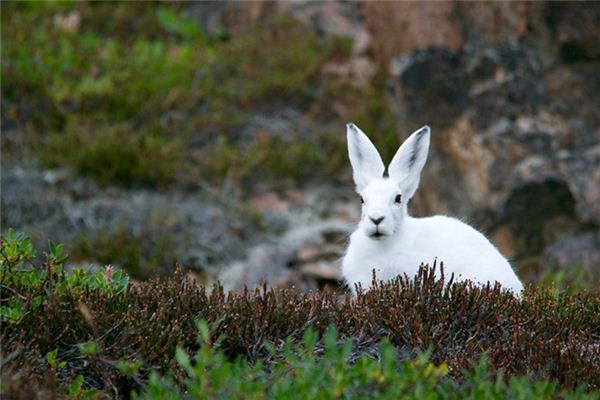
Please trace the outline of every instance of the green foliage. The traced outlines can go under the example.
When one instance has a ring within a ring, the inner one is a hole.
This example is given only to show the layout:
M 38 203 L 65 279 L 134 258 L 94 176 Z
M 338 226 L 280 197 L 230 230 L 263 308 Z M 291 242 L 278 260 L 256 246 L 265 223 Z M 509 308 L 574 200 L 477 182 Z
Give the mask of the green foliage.
M 340 144 L 323 141 L 318 145 L 298 139 L 287 140 L 259 135 L 256 141 L 245 146 L 229 142 L 225 137 L 221 137 L 218 141 L 208 148 L 206 154 L 198 159 L 198 163 L 206 174 L 206 178 L 224 176 L 237 182 L 245 182 L 256 183 L 284 177 L 294 177 L 301 180 L 308 180 L 315 176 L 316 171 L 321 171 L 326 174 L 338 172 L 337 164 L 331 161 L 327 151 Z
M 13 228 L 9 228 L 6 235 L 2 236 L 0 240 L 1 251 L 2 259 L 0 259 L 0 268 L 4 268 L 11 265 L 21 268 L 24 262 L 33 259 L 36 255 L 35 251 L 31 242 L 31 238 L 22 233 L 16 233 Z
M 161 135 L 136 132 L 131 128 L 130 124 L 113 124 L 92 126 L 88 123 L 84 124 L 79 124 L 71 120 L 63 132 L 49 134 L 44 151 L 40 154 L 43 161 L 52 166 L 68 165 L 81 173 L 92 177 L 101 182 L 113 181 L 128 186 L 138 183 L 166 186 L 171 183 L 182 161 L 183 148 L 181 143 L 176 140 L 169 140 Z
M 115 5 L 73 2 L 59 6 L 7 4 L 2 15 L 2 35 L 13 39 L 2 45 L 2 120 L 11 122 L 23 130 L 26 144 L 49 166 L 64 166 L 102 182 L 114 181 L 128 186 L 139 184 L 163 187 L 183 179 L 220 179 L 230 170 L 250 171 L 255 165 L 263 165 L 266 151 L 261 138 L 251 138 L 248 144 L 251 150 L 248 154 L 232 132 L 257 112 L 264 112 L 265 105 L 286 103 L 306 109 L 319 102 L 318 73 L 323 63 L 347 57 L 351 48 L 348 41 L 333 37 L 320 37 L 297 22 L 284 17 L 275 17 L 260 26 L 228 38 L 221 35 L 212 37 L 202 32 L 196 20 L 189 18 L 180 4 L 147 4 L 123 3 Z M 276 177 L 289 177 L 300 180 L 308 176 L 305 165 L 323 166 L 319 161 L 329 155 L 316 142 L 298 138 L 292 143 L 276 143 L 268 162 L 269 171 Z M 227 138 L 227 158 L 221 159 L 211 151 L 221 149 L 220 138 Z M 237 173 L 241 179 L 251 178 L 250 173 Z M 195 171 L 206 166 L 206 158 L 210 165 L 199 174 Z M 193 154 L 202 154 L 199 161 Z
M 316 74 L 319 68 L 327 59 L 337 42 L 333 41 L 320 47 L 316 33 L 304 28 L 298 23 L 284 17 L 278 17 L 269 25 L 255 28 L 251 32 L 223 45 L 222 51 L 217 55 L 215 50 L 216 61 L 220 77 L 225 79 L 215 93 L 228 100 L 243 103 L 268 98 L 277 97 L 290 100 L 299 95 L 307 95 L 307 84 Z
M 99 350 L 97 342 L 91 341 L 90 342 L 86 342 L 77 344 L 77 347 L 82 355 L 85 356 L 92 356 L 98 353 Z
M 11 299 L 7 304 L 0 307 L 0 320 L 3 322 L 13 323 L 17 323 L 23 318 L 24 314 L 23 307 L 21 302 L 15 299 Z
M 59 362 L 57 361 L 58 349 L 54 349 L 56 350 L 51 351 L 46 354 L 46 359 L 49 366 L 53 368 L 57 367 L 58 368 L 63 368 L 66 366 L 66 362 Z
M 498 287 L 470 287 L 468 283 L 451 283 L 435 278 L 434 270 L 423 267 L 413 281 L 405 278 L 377 286 L 355 298 L 335 292 L 300 293 L 293 289 L 271 290 L 262 289 L 226 294 L 218 284 L 208 291 L 179 270 L 173 276 L 129 286 L 127 276 L 109 267 L 92 273 L 81 270 L 66 272 L 57 261 L 64 262 L 63 246 L 50 242 L 45 261 L 40 266 L 33 260 L 22 262 L 32 254 L 27 237 L 13 232 L 2 238 L 2 282 L 0 293 L 3 321 L 1 338 L 6 359 L 2 361 L 2 385 L 8 394 L 46 392 L 80 396 L 97 389 L 106 394 L 126 396 L 133 390 L 145 396 L 162 395 L 173 398 L 199 392 L 234 397 L 253 392 L 257 398 L 284 397 L 292 393 L 304 394 L 307 399 L 323 393 L 328 397 L 445 398 L 455 393 L 468 398 L 538 398 L 575 397 L 600 389 L 600 354 L 597 350 L 600 321 L 600 296 L 598 292 L 561 293 L 551 288 L 527 288 L 520 300 Z
M 178 35 L 186 39 L 201 38 L 201 33 L 198 24 L 192 19 L 174 10 L 161 7 L 156 12 L 158 23 L 164 30 Z
M 72 272 L 65 274 L 63 279 L 56 283 L 56 289 L 58 294 L 62 294 L 70 292 L 80 292 L 88 290 L 97 291 L 108 296 L 115 296 L 123 292 L 127 287 L 129 280 L 128 276 L 121 270 L 113 271 L 112 266 L 108 266 L 93 273 L 81 268 L 72 269 Z
M 68 257 L 68 255 L 63 253 L 64 244 L 56 244 L 50 240 L 48 240 L 48 246 L 49 252 L 45 254 L 47 258 L 50 263 L 58 265 L 63 263 Z
M 317 335 L 311 328 L 305 331 L 302 344 L 294 345 L 290 339 L 286 340 L 278 351 L 272 344 L 268 346 L 272 359 L 267 368 L 260 361 L 252 365 L 240 357 L 231 361 L 218 346 L 210 342 L 208 335 L 200 340 L 200 347 L 192 359 L 182 347 L 177 347 L 175 357 L 180 368 L 186 373 L 179 386 L 172 375 L 163 376 L 153 373 L 138 399 L 199 399 L 222 398 L 285 399 L 291 398 L 314 399 L 357 399 L 366 398 L 389 399 L 495 399 L 518 398 L 553 399 L 558 397 L 568 399 L 597 399 L 599 395 L 568 391 L 559 392 L 555 384 L 545 381 L 534 381 L 527 377 L 511 377 L 508 382 L 503 379 L 503 375 L 489 372 L 488 358 L 484 355 L 473 368 L 464 372 L 464 381 L 460 383 L 447 377 L 449 367 L 444 363 L 437 366 L 430 361 L 429 353 L 425 353 L 413 359 L 398 360 L 396 349 L 388 340 L 379 345 L 379 360 L 363 355 L 352 361 L 350 357 L 353 343 L 350 339 L 340 342 L 335 328 L 329 327 L 325 333 L 322 346 L 317 343 Z
M 116 264 L 135 278 L 146 278 L 172 272 L 177 261 L 178 256 L 176 245 L 170 235 L 169 227 L 161 223 L 160 215 L 152 218 L 158 222 L 150 227 L 134 234 L 124 225 L 119 225 L 114 231 L 96 230 L 83 235 L 77 238 L 71 249 L 71 257 L 73 261 L 88 260 L 93 260 L 105 265 Z M 146 246 L 141 245 L 148 242 Z
M 138 372 L 142 365 L 142 363 L 140 360 L 136 360 L 132 362 L 128 362 L 123 360 L 119 360 L 117 363 L 117 367 L 121 373 L 128 377 L 132 377 L 134 375 Z
M 575 294 L 577 291 L 586 290 L 594 290 L 594 283 L 600 281 L 600 274 L 594 272 L 582 267 L 572 266 L 565 269 L 551 269 L 546 271 L 538 278 L 541 283 L 546 286 L 553 287 L 557 294 L 564 291 Z
M 84 377 L 81 375 L 77 375 L 68 387 L 68 398 L 73 400 L 88 399 L 96 398 L 100 395 L 100 391 L 96 389 L 84 389 L 83 385 L 84 381 Z
M 63 296 L 67 294 L 78 294 L 88 291 L 97 291 L 107 296 L 115 296 L 121 293 L 127 288 L 129 277 L 121 270 L 114 271 L 111 265 L 92 273 L 83 269 L 76 268 L 69 272 L 64 272 L 62 263 L 69 257 L 63 253 L 63 245 L 48 241 L 48 252 L 45 253 L 46 261 L 42 267 L 36 266 L 32 263 L 28 266 L 23 263 L 32 260 L 35 255 L 31 242 L 31 238 L 21 233 L 15 233 L 11 227 L 1 240 L 0 255 L 0 272 L 2 286 L 8 288 L 13 288 L 13 295 L 0 306 L 0 321 L 12 324 L 18 324 L 28 312 L 35 312 L 40 309 L 46 296 Z M 17 288 L 27 292 L 26 296 L 18 295 Z

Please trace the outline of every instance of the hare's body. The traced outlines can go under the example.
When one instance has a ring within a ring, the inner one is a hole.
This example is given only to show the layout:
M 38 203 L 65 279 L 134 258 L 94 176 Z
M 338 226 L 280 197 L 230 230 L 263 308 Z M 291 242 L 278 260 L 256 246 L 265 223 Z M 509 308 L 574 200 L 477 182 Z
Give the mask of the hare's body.
M 455 281 L 470 280 L 477 284 L 482 284 L 499 282 L 503 287 L 518 294 L 524 287 L 507 261 L 486 237 L 470 226 L 456 219 L 443 216 L 424 218 L 413 218 L 408 215 L 407 204 L 417 189 L 421 172 L 427 157 L 431 130 L 426 126 L 413 133 L 401 146 L 388 167 L 389 177 L 384 176 L 385 168 L 379 154 L 367 136 L 353 124 L 348 124 L 348 149 L 357 191 L 361 197 L 362 213 L 358 228 L 351 236 L 350 243 L 342 264 L 343 277 L 352 289 L 359 283 L 366 290 L 371 285 L 373 268 L 376 273 L 376 279 L 386 281 L 401 275 L 414 276 L 422 263 L 433 265 L 434 260 L 443 265 L 446 277 L 454 274 Z
M 390 243 L 373 240 L 358 229 L 351 236 L 347 253 L 342 264 L 342 272 L 349 286 L 354 290 L 354 285 L 359 283 L 364 290 L 371 286 L 374 268 L 377 280 L 386 281 L 405 274 L 409 277 L 415 276 L 421 263 L 432 265 L 436 259 L 443 262 L 445 276 L 449 278 L 452 273 L 455 281 L 468 280 L 481 284 L 498 281 L 504 288 L 519 292 L 524 288 L 507 261 L 491 243 L 480 233 L 468 225 L 456 219 L 443 216 L 436 216 L 425 218 L 414 218 L 406 216 L 403 226 L 396 234 L 388 239 Z M 431 231 L 436 231 L 439 233 L 432 236 Z

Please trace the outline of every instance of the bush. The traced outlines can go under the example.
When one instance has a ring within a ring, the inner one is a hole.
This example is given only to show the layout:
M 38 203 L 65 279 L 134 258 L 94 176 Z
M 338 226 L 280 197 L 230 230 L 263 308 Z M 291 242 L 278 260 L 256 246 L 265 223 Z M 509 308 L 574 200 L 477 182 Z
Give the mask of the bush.
M 180 169 L 183 155 L 183 149 L 181 143 L 176 140 L 168 140 L 159 135 L 137 133 L 127 124 L 121 125 L 95 126 L 88 124 L 81 125 L 74 123 L 70 123 L 63 133 L 50 135 L 40 158 L 49 165 L 54 166 L 66 165 L 83 174 L 94 178 L 100 182 L 105 183 L 111 181 L 128 186 L 136 184 L 148 184 L 163 187 L 167 186 L 174 181 L 176 172 Z
M 365 380 L 365 390 L 392 391 L 397 389 L 375 385 L 376 379 L 365 372 L 385 366 L 367 361 L 364 357 L 384 359 L 378 343 L 388 340 L 399 360 L 409 360 L 429 351 L 429 357 L 423 366 L 412 360 L 406 368 L 414 368 L 417 375 L 431 363 L 438 368 L 447 365 L 447 376 L 426 384 L 435 390 L 445 390 L 446 380 L 454 380 L 459 390 L 476 390 L 477 363 L 485 352 L 491 381 L 481 385 L 488 387 L 497 379 L 509 381 L 495 386 L 501 394 L 514 390 L 539 390 L 553 396 L 554 390 L 577 389 L 587 392 L 600 389 L 600 295 L 596 292 L 560 293 L 551 288 L 527 288 L 521 300 L 497 287 L 471 288 L 468 283 L 454 283 L 435 279 L 433 269 L 422 268 L 413 281 L 403 278 L 376 287 L 353 298 L 348 294 L 329 292 L 300 293 L 293 289 L 258 289 L 241 293 L 225 293 L 218 284 L 209 291 L 178 270 L 172 277 L 129 285 L 125 276 L 108 268 L 93 274 L 78 270 L 69 273 L 63 269 L 62 246 L 51 243 L 44 264 L 31 263 L 34 255 L 28 238 L 10 231 L 2 240 L 0 265 L 2 277 L 0 296 L 3 322 L 2 337 L 2 385 L 6 393 L 67 393 L 70 386 L 80 391 L 97 389 L 112 396 L 127 396 L 133 390 L 142 390 L 153 370 L 165 378 L 155 377 L 151 388 L 177 393 L 186 379 L 201 379 L 186 368 L 182 353 L 207 352 L 207 348 L 198 345 L 196 321 L 203 319 L 212 326 L 213 337 L 220 338 L 213 361 L 222 367 L 211 373 L 218 374 L 237 369 L 255 373 L 269 388 L 248 388 L 270 394 L 287 380 L 267 373 L 290 363 L 288 348 L 299 354 L 309 352 L 295 346 L 306 341 L 307 329 L 312 328 L 319 346 L 314 352 L 318 357 L 332 345 L 327 333 L 332 325 L 338 333 L 342 351 L 348 366 L 340 376 L 345 391 L 354 386 L 352 375 Z M 306 370 L 291 371 L 288 376 L 300 379 L 302 373 L 323 373 L 323 386 L 335 381 L 337 364 L 332 361 L 306 366 Z M 532 380 L 554 382 L 529 385 L 525 379 L 513 389 L 512 376 L 530 376 Z M 232 382 L 228 390 L 237 391 L 254 382 Z M 264 365 L 266 373 L 261 374 L 255 365 Z M 342 343 L 351 339 L 352 346 Z

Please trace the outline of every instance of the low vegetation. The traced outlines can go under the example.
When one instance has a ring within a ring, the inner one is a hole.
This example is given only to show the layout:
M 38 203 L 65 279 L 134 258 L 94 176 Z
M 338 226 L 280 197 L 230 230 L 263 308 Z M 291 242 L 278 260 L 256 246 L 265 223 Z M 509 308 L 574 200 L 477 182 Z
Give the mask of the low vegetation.
M 333 291 L 300 293 L 294 289 L 259 289 L 237 293 L 226 293 L 217 285 L 207 290 L 179 270 L 170 277 L 132 284 L 123 272 L 107 267 L 92 273 L 81 269 L 65 270 L 63 247 L 50 242 L 43 264 L 35 263 L 33 248 L 28 237 L 9 230 L 1 244 L 2 391 L 12 398 L 83 397 L 160 398 L 230 397 L 281 398 L 293 393 L 308 398 L 330 398 L 372 396 L 384 398 L 598 398 L 600 378 L 600 293 L 592 292 L 564 293 L 551 287 L 527 288 L 521 300 L 497 287 L 473 288 L 467 284 L 434 278 L 433 269 L 422 268 L 415 280 L 400 278 L 354 297 Z
M 70 249 L 70 260 L 76 262 L 84 260 L 93 260 L 103 265 L 115 264 L 119 266 L 135 279 L 146 279 L 152 276 L 163 275 L 172 273 L 176 262 L 181 256 L 169 234 L 168 229 L 157 224 L 154 228 L 140 231 L 135 234 L 130 232 L 125 225 L 121 223 L 114 232 L 107 233 L 103 230 L 96 230 L 80 236 L 76 239 Z
M 2 47 L 2 119 L 4 127 L 17 130 L 27 152 L 35 155 L 48 167 L 65 167 L 103 183 L 114 182 L 127 186 L 140 185 L 162 188 L 177 183 L 184 185 L 227 178 L 243 183 L 283 178 L 301 183 L 322 174 L 335 174 L 345 167 L 345 146 L 342 126 L 334 132 L 324 126 L 312 132 L 263 132 L 256 127 L 243 130 L 255 115 L 271 114 L 273 109 L 290 108 L 297 110 L 311 120 L 331 114 L 331 101 L 344 102 L 350 116 L 370 125 L 377 124 L 377 133 L 398 145 L 387 101 L 370 88 L 357 89 L 345 78 L 329 76 L 325 80 L 321 72 L 325 63 L 342 63 L 349 58 L 352 43 L 348 40 L 328 35 L 320 35 L 287 17 L 274 16 L 255 28 L 248 28 L 237 34 L 209 33 L 189 16 L 184 5 L 175 3 L 133 4 L 62 2 L 58 3 L 11 3 L 2 8 L 2 37 L 9 38 Z

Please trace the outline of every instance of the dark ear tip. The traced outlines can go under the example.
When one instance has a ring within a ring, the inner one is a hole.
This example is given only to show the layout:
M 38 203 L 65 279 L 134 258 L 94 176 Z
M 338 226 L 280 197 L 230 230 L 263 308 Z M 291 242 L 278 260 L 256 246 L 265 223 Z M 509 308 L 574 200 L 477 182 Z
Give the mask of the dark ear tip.
M 429 125 L 425 125 L 419 129 L 417 133 L 417 135 L 421 135 L 430 133 L 431 129 Z
M 348 122 L 346 126 L 348 129 L 352 129 L 354 130 L 356 129 L 356 125 L 354 123 L 350 122 Z

